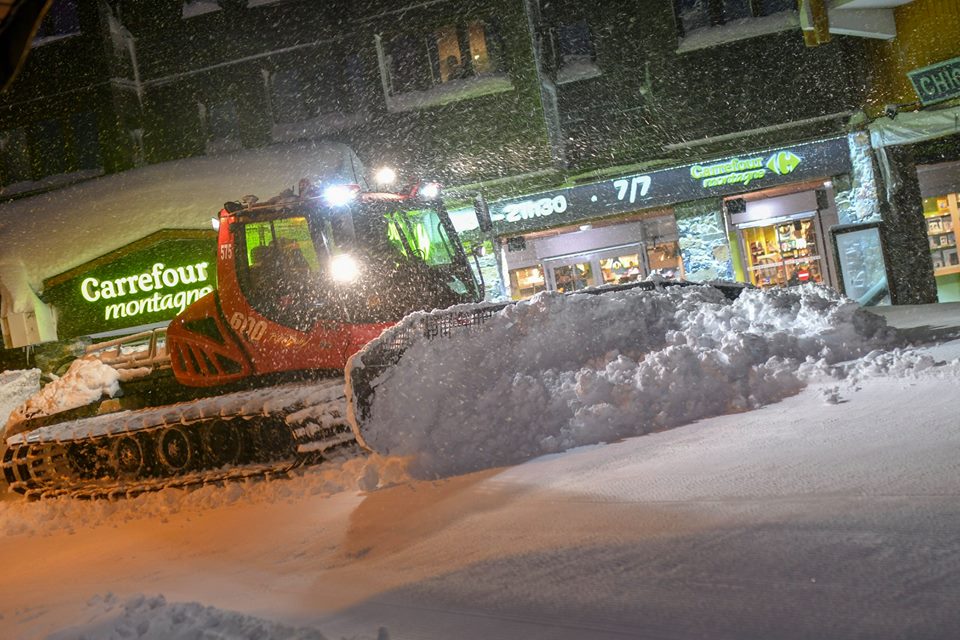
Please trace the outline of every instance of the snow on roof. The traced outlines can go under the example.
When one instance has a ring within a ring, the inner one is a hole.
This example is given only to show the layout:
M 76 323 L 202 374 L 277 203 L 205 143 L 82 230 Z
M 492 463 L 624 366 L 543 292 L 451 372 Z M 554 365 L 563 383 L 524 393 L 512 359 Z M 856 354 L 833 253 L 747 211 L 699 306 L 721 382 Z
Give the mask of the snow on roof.
M 363 175 L 363 167 L 351 149 L 339 143 L 281 145 L 229 154 L 197 157 L 148 166 L 99 178 L 35 196 L 0 204 L 0 237 L 3 248 L 0 258 L 0 282 L 13 297 L 20 298 L 24 278 L 34 291 L 40 291 L 44 279 L 63 272 L 162 229 L 171 228 L 206 228 L 224 202 L 254 193 L 264 200 L 296 184 L 300 178 L 320 176 L 352 180 Z

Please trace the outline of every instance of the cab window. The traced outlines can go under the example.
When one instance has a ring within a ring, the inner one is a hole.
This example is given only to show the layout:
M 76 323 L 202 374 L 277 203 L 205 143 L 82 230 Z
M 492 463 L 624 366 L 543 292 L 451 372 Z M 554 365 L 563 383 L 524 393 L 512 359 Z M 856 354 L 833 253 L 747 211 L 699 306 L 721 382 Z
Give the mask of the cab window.
M 303 217 L 291 217 L 243 224 L 242 233 L 245 248 L 239 256 L 240 283 L 250 304 L 267 318 L 284 325 L 303 330 L 309 327 L 316 320 L 310 310 L 316 280 L 323 266 L 313 241 L 307 219 Z
M 430 209 L 395 212 L 387 217 L 389 222 L 388 237 L 397 250 L 406 255 L 407 247 L 427 264 L 432 266 L 452 264 L 454 260 L 452 247 L 435 211 Z

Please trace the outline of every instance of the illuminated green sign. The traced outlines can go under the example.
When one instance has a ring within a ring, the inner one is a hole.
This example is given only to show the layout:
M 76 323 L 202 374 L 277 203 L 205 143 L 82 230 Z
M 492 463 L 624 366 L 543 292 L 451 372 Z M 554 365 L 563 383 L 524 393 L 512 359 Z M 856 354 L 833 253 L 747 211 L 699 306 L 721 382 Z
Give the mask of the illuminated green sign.
M 215 233 L 204 231 L 162 231 L 46 281 L 43 299 L 57 310 L 59 338 L 93 334 L 167 321 L 216 288 Z
M 757 156 L 744 159 L 736 158 L 713 164 L 703 165 L 694 165 L 690 167 L 690 174 L 694 179 L 701 180 L 702 187 L 707 188 L 735 184 L 747 185 L 754 180 L 759 180 L 765 177 L 768 170 L 778 175 L 789 174 L 801 164 L 802 158 L 791 152 L 785 150 L 773 153 L 769 157 Z
M 154 263 L 150 269 L 140 273 L 102 281 L 94 277 L 84 278 L 80 285 L 81 296 L 90 303 L 109 301 L 104 307 L 104 320 L 129 317 L 169 310 L 181 312 L 190 304 L 214 290 L 210 284 L 209 263 L 205 261 L 184 266 L 167 266 L 160 262 Z M 191 289 L 183 289 L 188 285 L 196 285 Z

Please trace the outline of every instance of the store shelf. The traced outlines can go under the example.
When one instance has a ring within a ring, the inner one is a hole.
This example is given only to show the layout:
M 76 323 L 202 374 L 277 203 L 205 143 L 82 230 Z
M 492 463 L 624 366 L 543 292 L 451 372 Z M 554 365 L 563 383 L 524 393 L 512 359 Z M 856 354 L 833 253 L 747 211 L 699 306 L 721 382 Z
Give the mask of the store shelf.
M 960 274 L 960 265 L 950 265 L 952 266 L 943 267 L 939 269 L 934 269 L 934 276 L 943 276 L 947 275 Z

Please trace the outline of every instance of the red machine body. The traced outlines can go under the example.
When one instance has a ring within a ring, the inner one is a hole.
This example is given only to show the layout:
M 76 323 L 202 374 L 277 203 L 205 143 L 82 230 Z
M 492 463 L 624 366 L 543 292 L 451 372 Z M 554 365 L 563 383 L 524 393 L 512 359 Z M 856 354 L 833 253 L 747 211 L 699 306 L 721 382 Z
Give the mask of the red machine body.
M 183 385 L 198 387 L 218 386 L 268 374 L 320 370 L 342 372 L 348 358 L 409 312 L 480 300 L 480 289 L 447 212 L 439 200 L 426 202 L 414 195 L 356 193 L 348 206 L 330 206 L 322 196 L 290 197 L 262 205 L 229 203 L 220 211 L 217 260 L 218 289 L 195 303 L 171 322 L 167 332 L 168 348 L 175 377 Z M 336 261 L 356 261 L 360 273 L 353 281 L 335 280 Z M 281 266 L 278 271 L 265 272 L 272 248 Z M 286 256 L 290 245 L 296 246 L 296 261 Z M 434 236 L 437 248 L 428 241 Z

